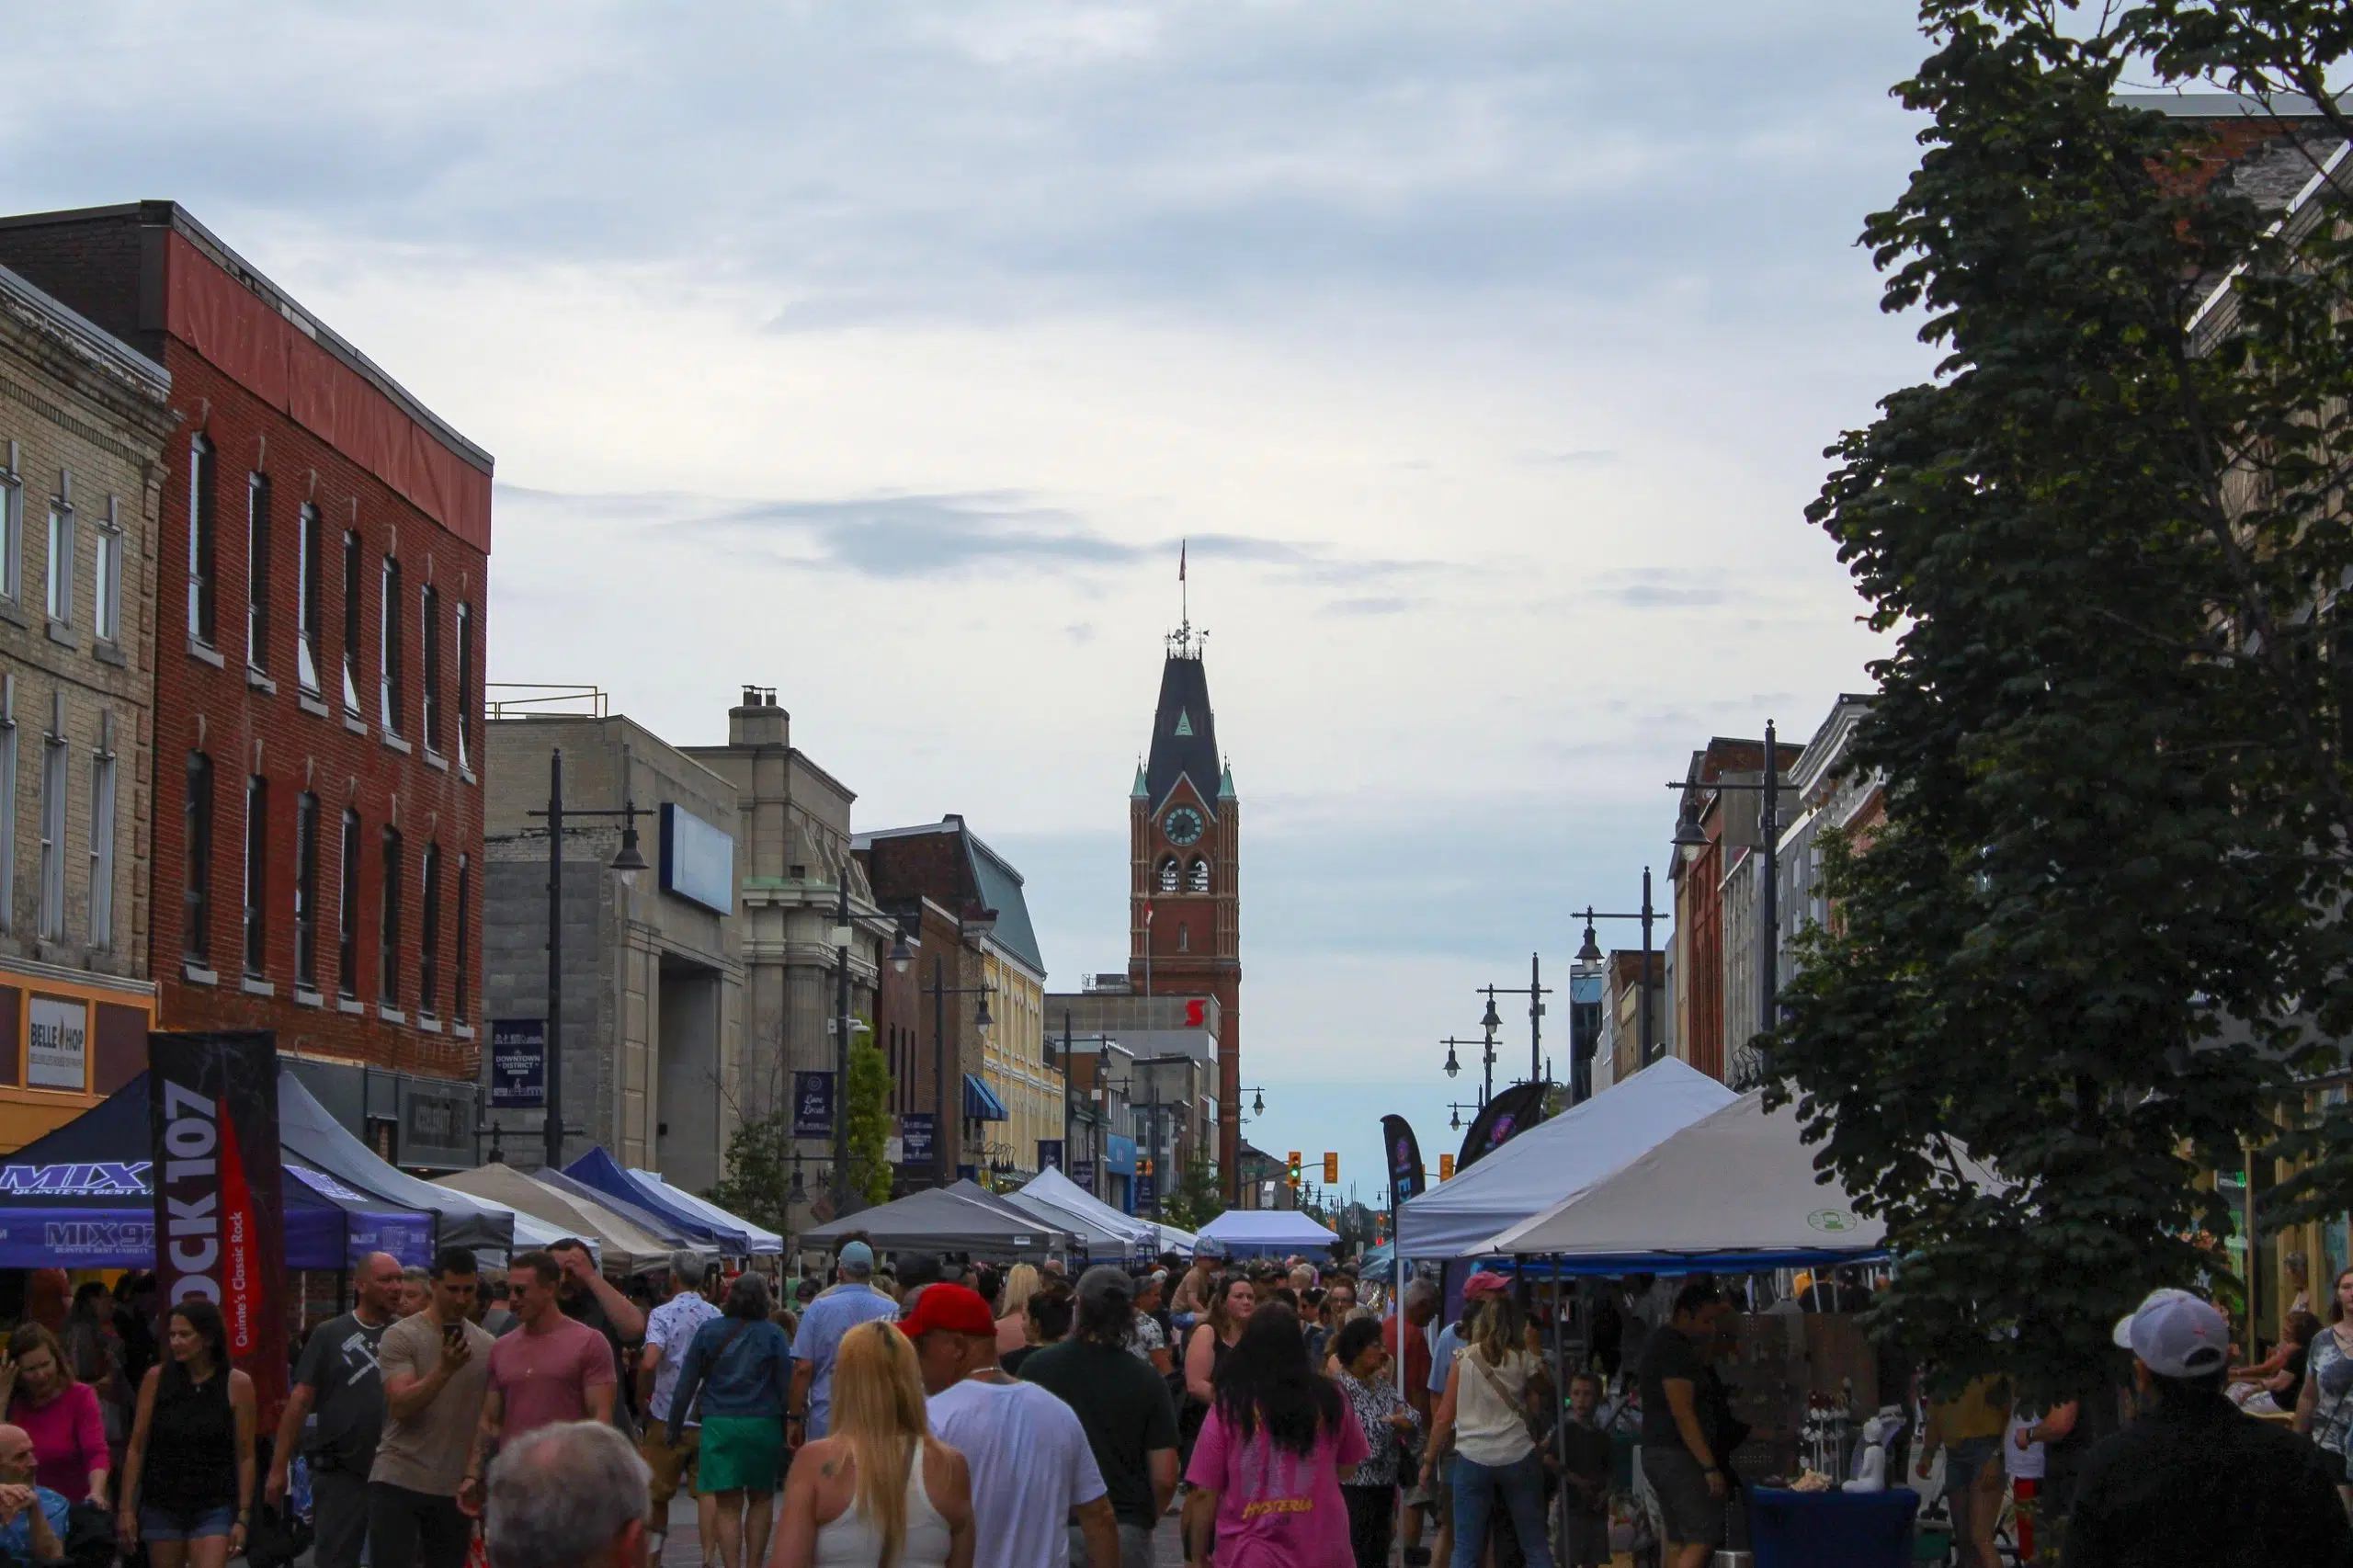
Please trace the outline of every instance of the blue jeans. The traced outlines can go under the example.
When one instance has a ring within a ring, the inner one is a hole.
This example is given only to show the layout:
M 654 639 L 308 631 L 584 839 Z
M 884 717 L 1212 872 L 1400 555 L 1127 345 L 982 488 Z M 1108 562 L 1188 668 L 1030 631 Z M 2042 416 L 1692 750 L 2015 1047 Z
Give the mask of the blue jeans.
M 1452 1568 L 1479 1568 L 1489 1531 L 1489 1521 L 1498 1497 L 1510 1517 L 1529 1568 L 1554 1568 L 1549 1548 L 1543 1498 L 1543 1472 L 1540 1456 L 1532 1449 L 1524 1458 L 1503 1466 L 1482 1465 L 1458 1452 L 1453 1458 L 1454 1521 Z

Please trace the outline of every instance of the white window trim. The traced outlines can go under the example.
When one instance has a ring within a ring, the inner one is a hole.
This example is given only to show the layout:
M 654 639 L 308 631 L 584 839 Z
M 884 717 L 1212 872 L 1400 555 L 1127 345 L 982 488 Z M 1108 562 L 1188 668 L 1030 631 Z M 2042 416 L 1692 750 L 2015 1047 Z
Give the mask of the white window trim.
M 120 525 L 119 497 L 108 496 L 107 516 L 97 532 L 94 562 L 94 636 L 102 641 L 119 644 L 121 634 L 122 576 L 125 562 L 124 539 Z
M 71 503 L 55 496 L 51 501 L 47 517 L 47 559 L 45 562 L 45 608 L 49 619 L 58 625 L 70 627 L 73 623 L 75 557 L 75 516 Z
M 440 661 L 426 657 L 427 648 L 438 653 L 437 604 L 438 595 L 432 583 L 428 582 L 418 586 L 420 644 L 419 681 L 420 703 L 419 738 L 428 753 L 437 750 L 434 743 L 435 728 L 433 722 L 439 706 L 433 678 L 438 672 L 433 667 Z
M 89 945 L 99 951 L 112 950 L 113 930 L 117 784 L 115 754 L 102 745 L 92 754 L 91 784 L 90 873 L 88 909 Z
M 40 881 L 36 931 L 42 940 L 58 940 L 63 936 L 66 835 L 68 830 L 67 800 L 70 779 L 66 765 L 67 743 L 63 734 L 48 733 L 43 738 L 40 832 Z
M 21 482 L 12 467 L 0 472 L 0 598 L 22 608 L 23 509 Z
M 203 627 L 201 607 L 203 592 L 201 535 L 204 487 L 201 481 L 206 457 L 213 450 L 209 440 L 200 432 L 190 438 L 188 471 L 188 512 L 186 521 L 187 584 L 187 631 L 192 642 L 210 647 L 212 640 Z M 214 606 L 217 612 L 217 584 Z
M 16 858 L 16 815 L 18 729 L 13 711 L 16 684 L 14 675 L 0 671 L 0 933 L 13 929 Z
M 458 764 L 461 771 L 470 770 L 472 766 L 469 734 L 471 668 L 475 653 L 472 645 L 472 632 L 471 605 L 461 598 L 456 605 L 454 621 L 456 642 L 453 652 L 456 661 L 454 677 L 456 687 L 455 749 Z
M 388 554 L 381 562 L 380 574 L 379 676 L 381 725 L 387 735 L 399 736 L 401 732 L 393 688 L 394 657 L 397 652 L 397 582 L 399 571 L 396 560 Z
M 321 542 L 322 522 L 317 507 L 306 501 L 297 512 L 297 676 L 301 690 L 316 695 L 320 690 L 317 643 L 319 632 L 314 611 L 319 567 L 316 545 Z
M 258 502 L 268 491 L 267 476 L 258 472 L 249 472 L 247 491 L 246 567 L 246 664 L 253 671 L 267 671 L 267 548 L 256 552 L 257 531 L 264 519 Z

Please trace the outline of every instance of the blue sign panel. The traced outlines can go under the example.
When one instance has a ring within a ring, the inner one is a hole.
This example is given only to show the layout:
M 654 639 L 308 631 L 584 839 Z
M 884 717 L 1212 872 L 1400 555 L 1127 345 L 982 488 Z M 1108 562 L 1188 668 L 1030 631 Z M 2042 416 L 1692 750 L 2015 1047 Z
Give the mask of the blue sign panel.
M 733 915 L 734 895 L 733 836 L 671 801 L 661 805 L 660 886 L 663 890 L 702 905 L 722 915 Z
M 793 1131 L 795 1137 L 830 1136 L 834 1130 L 834 1077 L 831 1073 L 820 1071 L 801 1071 L 794 1073 Z
M 1141 1173 L 1132 1179 L 1135 1211 L 1140 1213 L 1156 1207 L 1156 1184 L 1154 1176 Z
M 1048 1169 L 1061 1169 L 1063 1165 L 1063 1140 L 1038 1140 L 1038 1169 L 1041 1172 Z
M 903 1113 L 900 1118 L 903 1153 L 902 1164 L 910 1166 L 928 1166 L 936 1160 L 935 1131 L 936 1119 L 934 1112 Z
M 1104 1163 L 1106 1170 L 1114 1175 L 1129 1175 L 1133 1173 L 1138 1151 L 1136 1142 L 1133 1138 L 1109 1133 L 1105 1140 Z
M 491 1024 L 491 1051 L 490 1108 L 494 1109 L 543 1108 L 545 1104 L 546 1067 L 546 1021 L 540 1018 L 493 1020 Z

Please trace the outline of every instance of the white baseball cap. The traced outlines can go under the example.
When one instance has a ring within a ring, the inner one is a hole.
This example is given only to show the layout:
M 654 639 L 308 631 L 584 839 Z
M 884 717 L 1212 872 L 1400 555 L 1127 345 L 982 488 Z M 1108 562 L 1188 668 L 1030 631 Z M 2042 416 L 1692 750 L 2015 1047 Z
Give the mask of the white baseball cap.
M 2200 1378 L 2223 1369 L 2228 1358 L 2229 1327 L 2222 1313 L 2206 1301 L 2186 1290 L 2162 1289 L 2152 1291 L 2133 1312 L 2117 1322 L 2112 1337 L 2115 1344 L 2128 1349 L 2155 1375 L 2172 1378 Z

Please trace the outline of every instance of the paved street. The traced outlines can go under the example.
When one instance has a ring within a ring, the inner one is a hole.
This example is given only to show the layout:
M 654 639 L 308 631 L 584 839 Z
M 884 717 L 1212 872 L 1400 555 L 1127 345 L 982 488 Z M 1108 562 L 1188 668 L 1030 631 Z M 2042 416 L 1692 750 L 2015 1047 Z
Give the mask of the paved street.
M 666 1540 L 663 1559 L 663 1568 L 699 1568 L 702 1561 L 692 1501 L 683 1496 L 674 1501 L 671 1512 L 671 1532 Z M 1183 1568 L 1184 1559 L 1176 1521 L 1172 1516 L 1154 1535 L 1154 1568 Z

